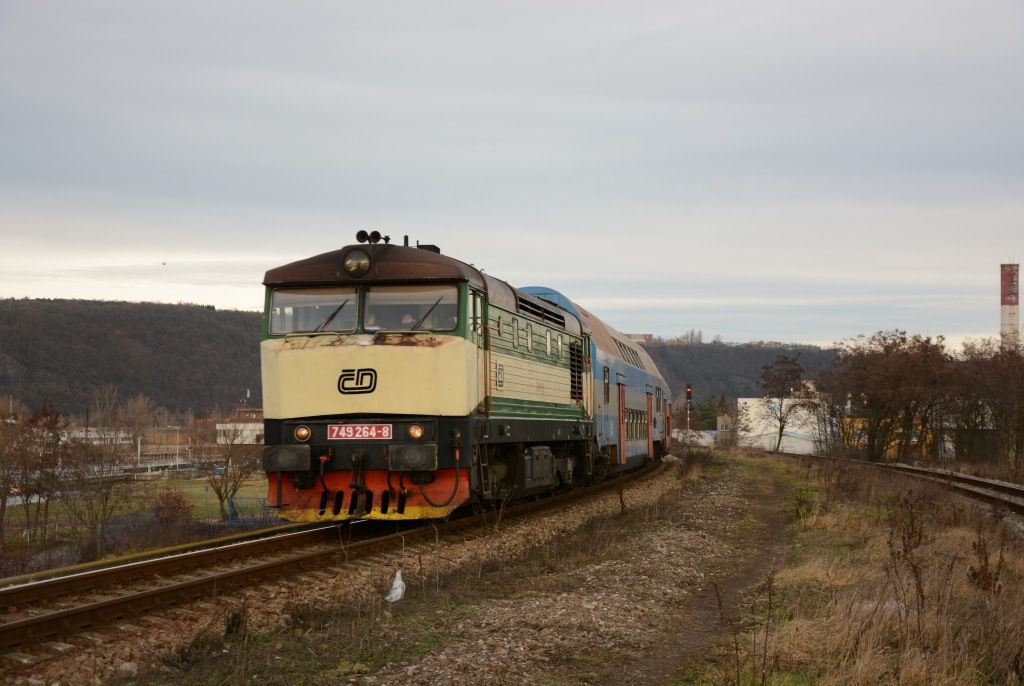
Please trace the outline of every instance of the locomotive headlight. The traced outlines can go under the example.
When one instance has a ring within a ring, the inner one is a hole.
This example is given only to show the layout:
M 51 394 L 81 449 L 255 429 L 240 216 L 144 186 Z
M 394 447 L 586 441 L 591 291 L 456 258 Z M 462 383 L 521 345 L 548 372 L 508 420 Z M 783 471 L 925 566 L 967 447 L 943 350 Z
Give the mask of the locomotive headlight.
M 297 441 L 304 442 L 310 439 L 311 433 L 309 426 L 301 425 L 295 428 L 294 434 Z
M 363 276 L 369 271 L 370 265 L 370 257 L 364 250 L 358 249 L 353 249 L 344 257 L 343 264 L 343 269 L 350 277 L 359 277 Z
M 415 440 L 418 440 L 422 438 L 424 434 L 424 430 L 422 426 L 418 424 L 411 424 L 408 429 L 408 433 L 409 437 Z

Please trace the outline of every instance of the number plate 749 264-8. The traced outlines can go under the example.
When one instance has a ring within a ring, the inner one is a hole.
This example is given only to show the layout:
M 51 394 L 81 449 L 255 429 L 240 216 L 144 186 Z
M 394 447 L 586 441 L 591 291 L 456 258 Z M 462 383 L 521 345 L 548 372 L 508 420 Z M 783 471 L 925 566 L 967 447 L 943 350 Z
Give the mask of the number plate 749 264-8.
M 328 440 L 389 440 L 393 438 L 392 424 L 330 424 L 328 428 L 327 436 Z

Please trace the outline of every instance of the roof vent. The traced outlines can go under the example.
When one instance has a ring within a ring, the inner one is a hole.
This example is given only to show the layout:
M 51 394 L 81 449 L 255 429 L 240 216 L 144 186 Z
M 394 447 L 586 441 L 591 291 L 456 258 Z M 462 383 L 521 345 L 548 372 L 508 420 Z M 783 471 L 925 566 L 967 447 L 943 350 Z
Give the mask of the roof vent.
M 421 244 L 417 241 L 416 248 L 440 254 L 441 250 L 438 245 L 426 244 Z

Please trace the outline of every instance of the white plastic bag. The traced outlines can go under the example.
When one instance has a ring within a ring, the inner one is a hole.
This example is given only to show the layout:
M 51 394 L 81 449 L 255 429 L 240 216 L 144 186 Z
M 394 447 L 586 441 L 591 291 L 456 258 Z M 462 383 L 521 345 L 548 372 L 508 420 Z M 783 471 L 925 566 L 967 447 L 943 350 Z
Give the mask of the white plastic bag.
M 396 574 L 392 586 L 385 598 L 385 601 L 393 603 L 402 599 L 406 588 L 406 585 L 402 578 L 402 573 L 400 569 L 395 572 Z

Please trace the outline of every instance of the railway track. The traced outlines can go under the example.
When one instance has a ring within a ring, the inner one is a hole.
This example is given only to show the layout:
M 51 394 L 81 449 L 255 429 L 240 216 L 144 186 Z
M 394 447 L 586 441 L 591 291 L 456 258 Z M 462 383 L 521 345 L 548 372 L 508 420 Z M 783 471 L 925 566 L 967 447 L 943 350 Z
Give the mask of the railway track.
M 132 631 L 140 628 L 123 622 L 140 620 L 150 614 L 245 591 L 250 585 L 302 575 L 343 575 L 347 566 L 382 553 L 492 526 L 498 513 L 488 511 L 480 515 L 420 526 L 381 536 L 379 524 L 394 526 L 394 522 L 365 522 L 344 526 L 330 525 L 159 557 L 64 574 L 0 588 L 0 650 L 7 662 L 29 666 L 43 658 L 16 651 L 41 647 L 43 651 L 62 652 L 75 648 L 66 642 L 78 634 L 96 642 L 96 635 L 82 633 L 110 626 Z M 663 464 L 593 486 L 508 508 L 499 514 L 504 522 L 545 510 L 554 509 L 661 472 Z
M 1024 486 L 1008 482 L 983 478 L 951 471 L 897 463 L 880 463 L 827 456 L 797 454 L 771 451 L 765 451 L 771 454 L 793 457 L 836 461 L 864 465 L 874 468 L 900 472 L 917 478 L 939 483 L 968 497 L 984 500 L 1020 514 L 1024 514 Z

